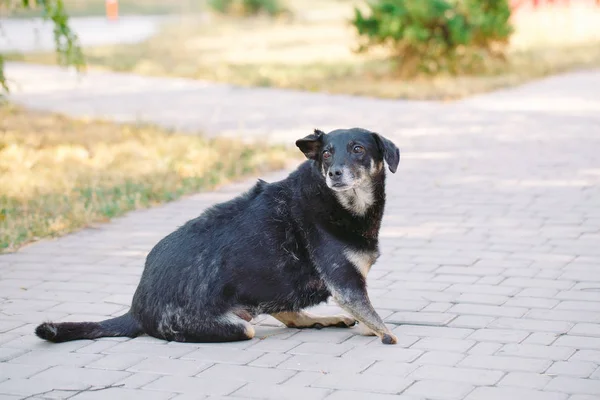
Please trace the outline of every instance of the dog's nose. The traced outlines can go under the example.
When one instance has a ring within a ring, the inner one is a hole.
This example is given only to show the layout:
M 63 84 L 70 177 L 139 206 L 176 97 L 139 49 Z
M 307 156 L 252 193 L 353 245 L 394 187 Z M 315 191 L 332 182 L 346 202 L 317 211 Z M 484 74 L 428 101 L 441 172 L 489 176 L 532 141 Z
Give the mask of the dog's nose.
M 328 174 L 331 179 L 336 180 L 341 178 L 342 172 L 341 168 L 330 168 Z

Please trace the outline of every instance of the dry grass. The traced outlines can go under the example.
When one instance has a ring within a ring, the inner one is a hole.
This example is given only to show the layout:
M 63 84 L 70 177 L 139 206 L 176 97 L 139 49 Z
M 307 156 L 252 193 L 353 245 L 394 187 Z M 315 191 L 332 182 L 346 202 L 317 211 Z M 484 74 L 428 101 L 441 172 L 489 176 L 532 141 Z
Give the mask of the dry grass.
M 308 0 L 289 0 L 288 4 L 297 17 L 293 21 L 260 19 L 236 20 L 214 17 L 212 22 L 201 24 L 194 20 L 183 19 L 180 23 L 166 27 L 161 34 L 141 44 L 97 47 L 86 50 L 89 64 L 94 67 L 152 75 L 178 76 L 237 84 L 244 86 L 266 86 L 392 98 L 429 99 L 455 99 L 504 87 L 513 86 L 534 79 L 570 70 L 600 66 L 600 8 L 574 7 L 566 11 L 560 8 L 534 12 L 524 10 L 515 16 L 516 33 L 513 38 L 507 63 L 490 65 L 488 74 L 475 76 L 423 78 L 404 81 L 394 74 L 394 64 L 386 59 L 381 51 L 359 56 L 352 51 L 356 46 L 356 35 L 348 20 L 353 10 L 351 1 L 322 0 L 319 4 Z M 11 57 L 36 62 L 53 62 L 55 56 L 47 54 L 37 54 L 24 57 Z
M 201 137 L 168 132 L 149 126 L 119 125 L 107 122 L 75 120 L 52 114 L 28 111 L 10 106 L 0 106 L 0 252 L 12 250 L 30 241 L 64 234 L 96 222 L 102 222 L 131 210 L 177 199 L 183 195 L 200 191 L 236 178 L 284 167 L 292 150 L 281 148 L 259 148 L 233 140 L 208 140 Z

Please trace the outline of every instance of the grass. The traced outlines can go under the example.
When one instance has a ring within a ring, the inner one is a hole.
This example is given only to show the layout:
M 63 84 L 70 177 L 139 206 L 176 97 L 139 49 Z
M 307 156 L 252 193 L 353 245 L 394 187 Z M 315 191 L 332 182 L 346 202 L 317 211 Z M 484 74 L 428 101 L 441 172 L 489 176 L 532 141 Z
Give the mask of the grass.
M 0 252 L 12 251 L 25 244 L 38 239 L 59 236 L 98 222 L 103 222 L 135 209 L 148 207 L 173 200 L 239 178 L 284 167 L 289 160 L 291 150 L 281 147 L 264 148 L 232 140 L 206 139 L 202 137 L 169 132 L 150 126 L 122 125 L 100 121 L 75 120 L 54 114 L 29 111 L 9 105 L 0 106 Z
M 86 49 L 88 63 L 92 67 L 150 75 L 160 75 L 184 77 L 237 84 L 243 86 L 264 86 L 390 98 L 427 99 L 454 99 L 516 85 L 535 79 L 566 71 L 600 66 L 600 8 L 589 9 L 574 7 L 566 11 L 559 8 L 533 12 L 525 10 L 515 15 L 514 21 L 517 31 L 512 40 L 507 63 L 491 65 L 488 73 L 477 76 L 444 76 L 404 80 L 394 74 L 395 65 L 380 50 L 364 56 L 352 52 L 356 45 L 356 34 L 347 21 L 352 13 L 352 2 L 346 1 L 322 0 L 319 4 L 308 1 L 289 0 L 288 4 L 296 17 L 291 20 L 213 18 L 211 23 L 199 23 L 193 19 L 184 19 L 175 25 L 166 26 L 161 34 L 140 44 L 97 47 Z M 46 63 L 54 63 L 54 54 L 32 54 L 27 56 L 9 55 L 10 59 Z

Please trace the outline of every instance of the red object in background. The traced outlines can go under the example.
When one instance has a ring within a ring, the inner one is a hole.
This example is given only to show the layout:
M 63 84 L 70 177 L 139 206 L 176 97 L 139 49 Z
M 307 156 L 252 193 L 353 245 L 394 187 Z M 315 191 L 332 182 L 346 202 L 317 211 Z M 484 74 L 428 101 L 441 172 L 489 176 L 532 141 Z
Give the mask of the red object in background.
M 117 20 L 118 18 L 118 0 L 106 0 L 105 4 L 106 6 L 106 14 L 108 19 L 111 20 Z

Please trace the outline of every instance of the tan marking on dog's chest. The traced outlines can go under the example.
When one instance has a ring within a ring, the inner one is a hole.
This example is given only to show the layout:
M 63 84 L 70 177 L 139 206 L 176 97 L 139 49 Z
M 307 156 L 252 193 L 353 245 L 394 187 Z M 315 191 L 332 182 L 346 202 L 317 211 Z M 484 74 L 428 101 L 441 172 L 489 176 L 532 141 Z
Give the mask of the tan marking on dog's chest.
M 369 184 L 342 192 L 334 192 L 343 207 L 357 215 L 364 215 L 368 209 L 372 206 L 375 200 L 372 187 Z
M 365 278 L 378 257 L 378 253 L 375 251 L 358 251 L 346 249 L 343 253 L 346 257 Z

